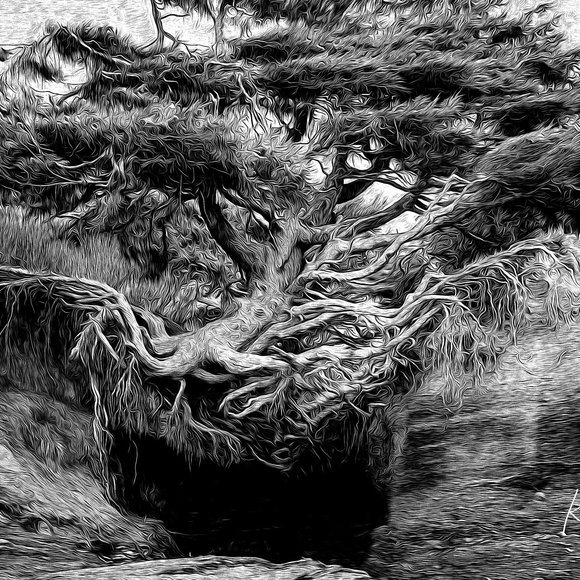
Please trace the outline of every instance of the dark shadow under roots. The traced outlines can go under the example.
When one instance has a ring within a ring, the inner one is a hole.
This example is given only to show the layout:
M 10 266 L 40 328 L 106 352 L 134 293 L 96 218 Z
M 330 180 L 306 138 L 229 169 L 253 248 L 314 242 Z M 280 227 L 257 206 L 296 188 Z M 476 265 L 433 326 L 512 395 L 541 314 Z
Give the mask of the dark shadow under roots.
M 386 497 L 376 489 L 365 469 L 355 461 L 323 470 L 314 470 L 307 474 L 288 475 L 258 463 L 246 463 L 227 468 L 206 463 L 189 470 L 184 461 L 159 440 L 149 439 L 130 440 L 116 437 L 116 455 L 122 467 L 127 508 L 140 514 L 161 519 L 172 534 L 181 551 L 192 556 L 209 554 L 239 556 L 255 556 L 278 562 L 310 557 L 326 562 L 349 566 L 360 566 L 369 554 L 372 530 L 386 522 Z

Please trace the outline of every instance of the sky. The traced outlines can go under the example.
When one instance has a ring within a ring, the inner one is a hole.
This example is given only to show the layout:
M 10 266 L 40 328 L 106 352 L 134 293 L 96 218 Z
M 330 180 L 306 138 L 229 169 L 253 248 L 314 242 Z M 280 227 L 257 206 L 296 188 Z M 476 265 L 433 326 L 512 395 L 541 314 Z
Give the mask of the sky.
M 46 24 L 51 21 L 65 24 L 89 21 L 105 25 L 109 24 L 114 26 L 124 33 L 130 33 L 139 41 L 148 41 L 154 38 L 154 27 L 149 8 L 149 0 L 0 0 L 0 46 L 8 46 L 28 43 L 42 33 Z
M 131 35 L 138 43 L 146 43 L 153 40 L 155 33 L 150 7 L 150 0 L 0 0 L 0 45 L 9 48 L 14 45 L 27 44 L 39 36 L 47 23 L 51 21 L 63 23 L 80 23 L 87 21 L 103 25 L 110 25 L 116 28 L 123 34 Z M 165 21 L 166 29 L 179 36 L 190 45 L 208 46 L 212 41 L 211 22 L 201 21 L 195 16 L 184 18 L 170 18 Z M 580 43 L 580 0 L 556 0 L 555 3 L 563 14 L 562 25 L 567 29 L 572 40 Z M 535 0 L 512 0 L 512 5 L 516 7 L 531 4 Z
M 580 0 L 553 0 L 553 3 L 557 11 L 562 15 L 561 22 L 561 27 L 566 30 L 571 43 L 580 43 Z M 540 3 L 540 0 L 512 0 L 512 4 L 517 7 L 520 6 L 528 6 Z
M 110 25 L 118 29 L 123 34 L 127 34 L 140 43 L 146 44 L 155 38 L 155 29 L 151 13 L 150 0 L 0 0 L 0 46 L 8 48 L 16 45 L 27 44 L 41 35 L 47 23 L 52 21 L 64 24 L 78 24 L 84 22 L 90 22 L 101 25 Z M 166 29 L 173 33 L 177 32 L 188 43 L 208 46 L 211 42 L 211 22 L 199 22 L 197 17 L 192 16 L 185 18 L 168 18 L 165 22 Z M 170 10 L 171 13 L 179 13 L 179 10 Z

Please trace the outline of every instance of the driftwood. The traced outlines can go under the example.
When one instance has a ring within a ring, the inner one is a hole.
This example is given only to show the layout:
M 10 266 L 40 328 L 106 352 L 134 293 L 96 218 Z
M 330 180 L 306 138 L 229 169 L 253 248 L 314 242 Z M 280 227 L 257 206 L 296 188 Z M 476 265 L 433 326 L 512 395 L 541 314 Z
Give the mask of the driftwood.
M 345 569 L 338 566 L 329 566 L 307 559 L 295 562 L 276 564 L 258 558 L 233 558 L 208 556 L 208 557 L 153 561 L 98 568 L 88 568 L 48 574 L 39 576 L 37 580 L 160 580 L 166 578 L 181 580 L 297 580 L 360 580 L 371 578 L 365 572 Z

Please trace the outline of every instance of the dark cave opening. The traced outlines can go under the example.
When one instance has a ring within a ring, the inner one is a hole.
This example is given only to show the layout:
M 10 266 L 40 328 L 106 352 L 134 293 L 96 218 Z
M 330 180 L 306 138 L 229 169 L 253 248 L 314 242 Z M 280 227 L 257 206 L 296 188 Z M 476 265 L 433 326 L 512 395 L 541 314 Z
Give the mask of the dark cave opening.
M 277 563 L 307 557 L 325 562 L 354 567 L 361 565 L 370 553 L 372 530 L 386 523 L 386 497 L 376 488 L 361 461 L 354 460 L 328 469 L 315 469 L 306 474 L 286 474 L 257 462 L 223 468 L 209 463 L 189 469 L 183 460 L 161 441 L 150 438 L 131 441 L 117 437 L 116 454 L 123 477 L 125 507 L 134 513 L 160 519 L 171 533 L 181 553 L 193 556 L 202 555 L 257 556 Z

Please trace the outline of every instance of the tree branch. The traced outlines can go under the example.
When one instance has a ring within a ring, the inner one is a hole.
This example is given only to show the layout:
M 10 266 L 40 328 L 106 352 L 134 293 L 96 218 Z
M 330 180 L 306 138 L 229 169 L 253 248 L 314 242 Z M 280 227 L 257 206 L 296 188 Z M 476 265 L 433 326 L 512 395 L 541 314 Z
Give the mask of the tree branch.
M 248 275 L 255 274 L 260 271 L 264 261 L 264 252 L 262 247 L 256 242 L 250 239 L 242 227 L 235 228 L 225 216 L 217 195 L 217 191 L 214 190 L 208 194 L 200 196 L 200 209 L 205 222 L 212 236 L 225 252 L 244 273 Z

